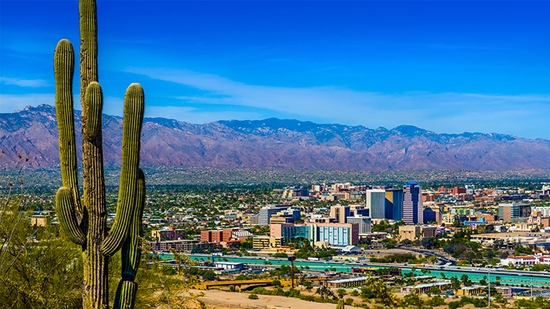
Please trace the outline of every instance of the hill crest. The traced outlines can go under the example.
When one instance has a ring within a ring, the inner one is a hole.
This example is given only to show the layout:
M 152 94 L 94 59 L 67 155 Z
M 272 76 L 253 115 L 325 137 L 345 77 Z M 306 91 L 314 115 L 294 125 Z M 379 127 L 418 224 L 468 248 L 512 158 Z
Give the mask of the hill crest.
M 402 170 L 490 170 L 499 171 L 529 169 L 550 169 L 550 142 L 543 139 L 534 140 L 508 135 L 492 133 L 467 132 L 459 134 L 440 134 L 410 125 L 402 125 L 392 129 L 380 128 L 372 129 L 362 126 L 349 126 L 338 124 L 318 124 L 307 121 L 271 118 L 260 120 L 224 120 L 199 125 L 162 118 L 145 118 L 142 133 L 142 152 L 141 165 L 146 166 L 240 168 L 264 170 L 278 169 L 295 170 L 342 170 L 365 171 Z M 58 165 L 57 132 L 54 107 L 45 104 L 10 113 L 0 114 L 0 149 L 5 151 L 2 165 L 15 161 L 18 153 L 31 158 L 31 165 L 35 167 L 52 167 Z M 120 166 L 120 154 L 122 119 L 115 116 L 103 115 L 105 165 L 110 166 Z M 80 116 L 76 112 L 77 132 L 80 132 L 79 122 Z

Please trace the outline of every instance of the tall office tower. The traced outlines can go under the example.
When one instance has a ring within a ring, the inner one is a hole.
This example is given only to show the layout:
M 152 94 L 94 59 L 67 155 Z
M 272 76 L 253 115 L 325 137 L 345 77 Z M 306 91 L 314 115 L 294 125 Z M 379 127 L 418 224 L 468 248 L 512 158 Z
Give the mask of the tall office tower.
M 335 219 L 340 223 L 346 223 L 346 218 L 350 216 L 351 212 L 349 206 L 337 205 L 333 206 L 331 206 L 330 211 L 330 217 Z
M 402 220 L 407 224 L 414 224 L 423 223 L 423 208 L 421 187 L 415 182 L 411 181 L 404 186 L 403 191 L 403 215 Z
M 366 208 L 371 210 L 370 211 L 371 218 L 378 219 L 382 219 L 387 218 L 385 210 L 385 190 L 374 189 L 372 190 L 366 190 Z
M 393 189 L 389 188 L 391 189 L 386 189 L 385 194 L 385 208 L 386 216 L 390 219 L 397 221 L 401 221 L 403 218 L 403 189 Z

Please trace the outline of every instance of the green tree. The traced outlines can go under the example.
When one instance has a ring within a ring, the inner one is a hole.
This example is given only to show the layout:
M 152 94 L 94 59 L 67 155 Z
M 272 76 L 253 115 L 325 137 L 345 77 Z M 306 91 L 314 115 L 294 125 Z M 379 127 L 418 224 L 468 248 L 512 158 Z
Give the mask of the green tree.
M 431 307 L 435 307 L 444 305 L 445 303 L 445 301 L 441 296 L 437 295 L 427 300 L 426 305 Z
M 78 247 L 68 243 L 66 239 L 58 237 L 55 226 L 39 232 L 31 226 L 26 219 L 17 223 L 16 229 L 10 231 L 10 242 L 0 258 L 0 303 L 10 308 L 80 308 L 83 300 L 80 291 L 82 279 L 78 274 L 83 268 Z M 14 217 L 4 214 L 0 232 L 0 240 L 6 233 L 6 228 L 10 228 Z
M 207 270 L 202 273 L 202 278 L 207 281 L 211 281 L 216 279 L 216 275 L 214 271 L 210 270 Z
M 80 308 L 82 303 L 81 284 L 82 259 L 79 248 L 59 235 L 59 230 L 57 226 L 39 227 L 31 224 L 31 218 L 33 211 L 31 204 L 37 204 L 40 209 L 43 202 L 36 200 L 34 196 L 26 191 L 28 185 L 25 181 L 25 168 L 29 159 L 19 155 L 19 159 L 12 168 L 5 168 L 0 174 L 0 307 L 17 309 L 30 308 Z M 5 152 L 0 151 L 0 163 Z
M 439 246 L 439 242 L 438 244 L 437 238 L 433 237 L 426 237 L 428 238 L 423 238 L 421 242 L 422 246 L 427 249 L 432 249 L 440 247 Z
M 460 289 L 461 285 L 460 281 L 459 281 L 456 276 L 455 278 L 454 276 L 450 278 L 452 287 L 452 289 L 456 291 L 456 290 Z
M 347 296 L 347 293 L 345 289 L 341 288 L 337 289 L 337 292 L 338 298 L 343 298 L 346 294 Z
M 418 292 L 413 292 L 404 296 L 402 303 L 402 307 L 420 309 L 427 308 L 424 303 Z
M 471 282 L 468 276 L 469 275 L 464 274 L 462 275 L 460 280 L 463 285 L 467 286 L 471 285 Z
M 316 290 L 315 294 L 319 294 L 322 299 L 335 297 L 334 293 L 330 290 L 327 286 L 323 285 Z
M 369 278 L 366 283 L 366 285 L 372 292 L 375 298 L 376 302 L 384 305 L 389 308 L 395 308 L 397 305 L 397 301 L 394 293 L 392 292 L 390 287 L 383 281 L 377 278 Z

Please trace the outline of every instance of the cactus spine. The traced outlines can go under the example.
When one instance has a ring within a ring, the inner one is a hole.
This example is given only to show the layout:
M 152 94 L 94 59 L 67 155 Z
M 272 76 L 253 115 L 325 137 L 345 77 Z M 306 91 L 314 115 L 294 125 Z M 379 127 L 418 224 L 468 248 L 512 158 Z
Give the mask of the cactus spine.
M 127 89 L 124 100 L 124 111 L 121 176 L 115 222 L 108 234 L 106 222 L 107 216 L 103 164 L 102 139 L 102 120 L 103 96 L 101 87 L 98 82 L 97 55 L 97 29 L 96 4 L 95 0 L 79 0 L 81 45 L 80 50 L 80 97 L 82 105 L 82 156 L 84 193 L 82 199 L 79 192 L 74 119 L 74 104 L 72 96 L 72 85 L 74 70 L 74 51 L 70 42 L 64 39 L 59 42 L 56 48 L 54 58 L 54 71 L 56 83 L 56 115 L 58 123 L 60 160 L 62 184 L 56 195 L 56 210 L 61 225 L 70 240 L 82 246 L 84 265 L 83 308 L 108 308 L 108 258 L 122 247 L 122 278 L 119 283 L 113 308 L 133 308 L 137 289 L 137 285 L 134 281 L 141 254 L 139 243 L 141 232 L 142 216 L 145 199 L 145 180 L 143 172 L 139 168 L 140 137 L 144 111 L 144 92 L 139 84 L 131 84 Z

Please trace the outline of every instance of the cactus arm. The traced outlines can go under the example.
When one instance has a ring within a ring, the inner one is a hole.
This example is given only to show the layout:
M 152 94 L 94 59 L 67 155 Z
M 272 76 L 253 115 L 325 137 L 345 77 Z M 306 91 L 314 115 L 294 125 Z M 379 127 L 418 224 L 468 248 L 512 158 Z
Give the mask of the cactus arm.
M 115 221 L 108 236 L 104 240 L 101 249 L 102 254 L 110 256 L 120 248 L 128 236 L 131 222 L 135 209 L 134 205 L 136 198 L 137 184 L 139 165 L 140 137 L 144 111 L 144 93 L 142 87 L 138 84 L 131 84 L 126 91 L 124 102 L 124 116 L 122 146 L 122 164 L 118 200 Z
M 139 168 L 138 175 L 138 179 L 137 198 L 135 202 L 135 209 L 130 228 L 129 236 L 124 243 L 122 250 L 122 276 L 124 280 L 133 281 L 140 263 L 141 253 L 140 238 L 142 235 L 142 217 L 144 208 L 146 193 L 144 172 Z
M 118 285 L 115 297 L 115 300 L 113 308 L 116 309 L 129 309 L 134 308 L 136 292 L 138 287 L 137 283 L 128 281 L 121 280 Z
M 145 179 L 143 171 L 139 168 L 137 195 L 135 210 L 132 220 L 131 225 L 130 235 L 123 244 L 121 257 L 122 261 L 122 278 L 119 283 L 115 299 L 114 306 L 115 309 L 122 308 L 133 308 L 137 289 L 137 284 L 133 282 L 140 262 L 141 254 L 140 238 L 142 235 L 142 217 L 145 201 L 146 192 L 145 187 Z
M 82 245 L 86 242 L 86 237 L 80 228 L 74 212 L 72 192 L 70 188 L 66 187 L 62 187 L 57 190 L 56 196 L 56 212 L 58 215 L 59 221 L 64 231 L 72 242 Z
M 102 127 L 101 123 L 102 119 L 101 116 L 103 105 L 103 98 L 102 89 L 99 83 L 95 82 L 91 82 L 88 86 L 86 90 L 85 96 L 85 100 L 87 107 L 87 120 L 85 129 L 87 134 L 87 138 L 92 140 L 96 138 L 101 132 Z
M 80 203 L 80 195 L 78 189 L 78 176 L 76 142 L 74 124 L 74 105 L 72 89 L 74 70 L 74 51 L 70 40 L 62 39 L 57 44 L 54 55 L 54 72 L 56 87 L 56 117 L 58 124 L 59 145 L 60 157 L 60 165 L 62 180 L 62 186 L 69 188 L 73 194 L 74 207 L 78 217 L 82 217 L 82 209 Z

